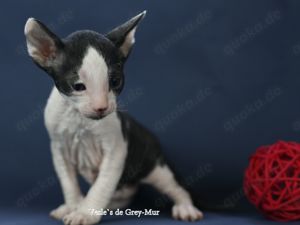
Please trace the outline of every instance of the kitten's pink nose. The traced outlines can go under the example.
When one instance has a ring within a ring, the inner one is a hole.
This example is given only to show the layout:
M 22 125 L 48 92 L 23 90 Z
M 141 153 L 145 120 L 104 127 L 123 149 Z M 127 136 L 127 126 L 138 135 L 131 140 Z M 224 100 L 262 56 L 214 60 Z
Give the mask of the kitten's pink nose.
M 109 105 L 108 103 L 108 99 L 104 94 L 100 94 L 102 95 L 99 95 L 92 100 L 92 105 L 91 105 L 94 112 L 98 114 L 102 114 L 107 110 Z
M 94 111 L 100 114 L 104 113 L 107 109 L 109 107 L 106 106 L 104 107 L 95 108 Z

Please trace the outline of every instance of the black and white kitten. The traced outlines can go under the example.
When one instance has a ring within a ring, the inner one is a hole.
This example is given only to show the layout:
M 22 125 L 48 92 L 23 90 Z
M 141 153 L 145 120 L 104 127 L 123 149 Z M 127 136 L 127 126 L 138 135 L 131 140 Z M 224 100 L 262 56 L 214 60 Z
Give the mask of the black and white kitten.
M 117 111 L 117 103 L 116 99 L 123 87 L 124 81 L 123 67 L 133 45 L 135 32 L 138 24 L 145 15 L 143 12 L 105 35 L 92 31 L 85 30 L 72 33 L 66 39 L 61 39 L 53 33 L 43 24 L 35 19 L 29 18 L 25 26 L 25 32 L 29 54 L 37 65 L 49 74 L 54 81 L 55 85 L 49 98 L 45 111 L 45 123 L 51 139 L 51 148 L 55 169 L 61 185 L 65 202 L 49 214 L 69 225 L 83 225 L 94 224 L 100 221 L 101 215 L 92 215 L 90 210 L 100 210 L 104 208 L 116 209 L 125 207 L 134 195 L 140 183 L 148 183 L 170 198 L 174 203 L 172 214 L 175 219 L 194 221 L 202 218 L 203 214 L 193 205 L 190 195 L 175 179 L 173 174 L 162 156 L 159 143 L 155 136 L 126 114 Z M 77 179 L 77 172 L 83 176 L 91 186 L 86 196 L 82 196 Z

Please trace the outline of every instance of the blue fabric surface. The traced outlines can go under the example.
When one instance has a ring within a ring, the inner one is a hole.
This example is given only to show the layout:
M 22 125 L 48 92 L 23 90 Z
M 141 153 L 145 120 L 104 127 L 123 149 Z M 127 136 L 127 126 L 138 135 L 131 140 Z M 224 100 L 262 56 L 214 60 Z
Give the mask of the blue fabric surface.
M 47 75 L 32 63 L 26 52 L 23 30 L 27 17 L 35 17 L 52 27 L 59 36 L 63 37 L 79 29 L 93 29 L 101 32 L 105 32 L 146 8 L 149 13 L 137 31 L 136 44 L 126 66 L 126 83 L 124 91 L 120 97 L 127 111 L 156 134 L 162 142 L 164 153 L 199 193 L 204 193 L 210 199 L 215 197 L 217 192 L 222 194 L 221 200 L 241 189 L 244 170 L 250 156 L 258 146 L 272 143 L 279 139 L 300 141 L 299 130 L 300 105 L 299 100 L 299 54 L 292 49 L 299 47 L 300 33 L 296 23 L 299 19 L 299 1 L 222 1 L 218 0 L 192 1 L 188 4 L 184 1 L 122 1 L 118 0 L 102 1 L 63 1 L 30 0 L 26 1 L 1 1 L 0 25 L 7 29 L 0 37 L 1 82 L 0 99 L 2 107 L 0 120 L 1 152 L 0 177 L 1 180 L 12 179 L 2 184 L 0 194 L 1 204 L 13 204 L 41 183 L 47 183 L 48 178 L 55 177 L 51 160 L 48 136 L 44 126 L 42 111 L 53 84 Z M 262 23 L 271 12 L 279 12 L 281 17 L 261 32 L 241 43 L 232 56 L 223 49 L 235 45 L 235 40 L 240 38 L 248 28 L 252 29 L 257 23 Z M 60 196 L 60 187 L 51 183 L 51 187 L 41 188 L 46 197 L 34 200 L 44 203 L 57 200 Z M 280 90 L 272 99 L 257 109 L 247 108 L 264 99 L 270 91 Z M 210 11 L 212 15 L 193 29 L 185 28 L 195 24 L 197 16 L 206 14 Z M 200 102 L 197 96 L 208 88 L 213 92 Z M 186 102 L 193 102 L 193 107 L 187 107 Z M 157 47 L 162 47 L 164 52 L 157 51 Z M 182 29 L 187 31 L 182 34 Z
M 0 211 L 0 217 L 1 225 L 57 225 L 62 224 L 62 222 L 54 220 L 48 216 L 48 210 L 35 209 L 18 210 L 10 210 L 6 209 Z M 225 213 L 205 213 L 205 219 L 201 221 L 192 223 L 192 224 L 211 225 L 236 225 L 234 224 L 241 225 L 282 225 L 288 223 L 281 223 L 268 220 L 256 213 L 247 214 L 233 213 L 223 214 Z M 151 224 L 168 224 L 177 225 L 191 224 L 191 223 L 173 220 L 169 214 L 164 213 L 160 216 L 146 217 L 141 217 L 141 218 L 125 216 L 104 217 L 100 224 L 127 225 L 138 224 L 150 225 Z M 299 224 L 299 222 L 291 222 L 290 225 Z
M 49 146 L 49 139 L 43 121 L 43 109 L 53 84 L 47 75 L 33 65 L 26 51 L 23 30 L 27 17 L 36 17 L 51 27 L 59 36 L 63 37 L 79 29 L 91 29 L 101 32 L 105 32 L 147 8 L 148 14 L 138 29 L 136 43 L 125 69 L 126 83 L 124 91 L 119 98 L 128 112 L 157 135 L 161 141 L 165 155 L 170 159 L 186 183 L 206 202 L 212 203 L 217 202 L 231 208 L 248 207 L 242 188 L 244 170 L 247 166 L 249 156 L 261 145 L 270 144 L 279 139 L 300 141 L 300 106 L 299 102 L 300 90 L 300 31 L 299 27 L 300 15 L 300 1 L 288 0 L 269 0 L 223 1 L 219 0 L 163 1 L 122 1 L 118 0 L 102 1 L 93 0 L 61 1 L 31 0 L 24 1 L 12 0 L 2 0 L 0 4 L 0 25 L 2 29 L 0 37 L 1 86 L 0 91 L 0 138 L 1 159 L 0 168 L 0 225 L 53 225 L 62 223 L 48 218 L 49 211 L 62 202 L 61 189 L 53 168 Z M 229 225 L 278 224 L 265 219 L 258 213 L 248 213 L 244 214 L 233 213 L 227 214 L 207 213 L 204 220 L 195 224 L 212 225 Z M 103 218 L 109 224 L 185 224 L 172 220 L 169 214 L 164 214 L 158 217 L 136 218 L 125 217 Z M 137 202 L 154 206 L 160 206 L 166 203 L 165 199 L 144 189 L 137 198 Z M 273 23 L 267 25 L 265 20 L 271 15 L 278 15 Z M 203 98 L 198 97 L 208 88 L 212 93 Z M 253 35 L 253 29 L 261 24 L 265 27 Z M 255 108 L 257 102 L 264 104 Z

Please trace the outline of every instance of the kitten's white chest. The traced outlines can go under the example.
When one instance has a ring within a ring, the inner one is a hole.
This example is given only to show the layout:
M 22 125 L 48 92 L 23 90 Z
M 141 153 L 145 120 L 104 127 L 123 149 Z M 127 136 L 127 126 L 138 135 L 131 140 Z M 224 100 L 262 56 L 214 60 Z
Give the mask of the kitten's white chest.
M 61 151 L 65 159 L 74 165 L 78 171 L 88 182 L 93 183 L 98 174 L 103 157 L 105 151 L 115 151 L 114 146 L 127 145 L 123 137 L 120 120 L 115 112 L 100 120 L 93 120 L 82 117 L 74 108 L 67 104 L 56 88 L 54 88 L 49 98 L 45 111 L 45 123 L 52 142 L 60 142 L 60 146 L 63 146 Z
M 99 126 L 101 126 L 100 122 L 85 119 L 79 116 L 77 111 L 76 113 L 73 108 L 69 107 L 63 103 L 61 97 L 55 89 L 51 93 L 45 112 L 45 116 L 46 126 L 50 135 L 50 138 L 62 143 L 63 148 L 61 150 L 64 157 L 68 162 L 75 166 L 77 170 L 89 183 L 93 183 L 98 174 L 102 159 L 103 154 L 102 147 L 102 138 Z
M 102 146 L 100 134 L 95 134 L 94 130 L 93 125 L 87 124 L 82 120 L 80 118 L 76 118 L 76 115 L 72 115 L 72 112 L 66 111 L 64 122 L 58 128 L 58 132 L 64 135 L 64 138 L 68 146 L 65 154 L 65 158 L 69 160 L 76 167 L 78 171 L 89 183 L 93 183 L 97 176 L 101 162 L 103 153 L 102 150 Z

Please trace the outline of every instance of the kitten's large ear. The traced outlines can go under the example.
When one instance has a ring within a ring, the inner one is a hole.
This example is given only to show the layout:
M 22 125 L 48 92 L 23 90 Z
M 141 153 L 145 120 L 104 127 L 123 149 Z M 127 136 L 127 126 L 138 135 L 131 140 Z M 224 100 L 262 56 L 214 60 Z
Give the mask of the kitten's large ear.
M 39 21 L 33 18 L 29 18 L 26 23 L 24 31 L 26 38 L 28 53 L 38 65 L 44 68 L 48 68 L 54 66 L 55 62 L 61 55 L 61 51 L 63 47 L 62 41 L 43 24 Z
M 143 19 L 146 14 L 146 10 L 131 19 L 125 23 L 117 27 L 111 31 L 107 34 L 106 35 L 107 38 L 112 41 L 117 48 L 119 48 L 124 57 L 127 58 L 135 41 L 135 33 L 137 26 L 142 19 Z

